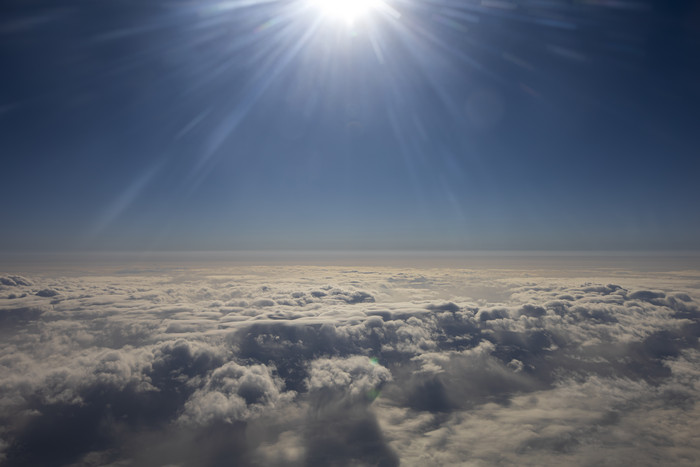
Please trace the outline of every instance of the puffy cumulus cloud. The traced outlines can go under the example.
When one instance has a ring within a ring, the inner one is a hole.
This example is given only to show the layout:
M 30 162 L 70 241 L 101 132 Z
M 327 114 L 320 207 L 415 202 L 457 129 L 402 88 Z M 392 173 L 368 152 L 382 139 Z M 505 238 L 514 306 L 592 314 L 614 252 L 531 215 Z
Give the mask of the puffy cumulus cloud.
M 122 269 L 63 274 L 29 273 L 0 275 L 0 465 L 436 465 L 689 464 L 700 464 L 698 401 L 700 397 L 700 271 L 646 273 L 632 270 L 599 269 L 519 270 L 304 267 L 229 267 L 201 265 L 179 270 L 164 263 L 148 270 Z
M 278 403 L 292 399 L 294 394 L 290 392 L 280 393 L 285 383 L 278 377 L 274 376 L 270 368 L 263 365 L 240 366 L 234 362 L 229 362 L 211 372 L 204 386 L 196 391 L 186 403 L 181 420 L 186 423 L 195 423 L 203 425 L 216 421 L 223 421 L 229 423 L 250 418 L 264 410 L 274 408 Z
M 305 425 L 306 465 L 371 465 L 394 466 L 399 465 L 399 457 L 389 446 L 380 428 L 375 414 L 371 409 L 371 405 L 380 394 L 381 387 L 392 378 L 391 372 L 378 363 L 377 359 L 364 356 L 355 356 L 344 358 L 323 358 L 315 360 L 311 363 L 307 384 L 309 391 L 310 406 Z
M 380 365 L 375 358 L 370 358 L 362 356 L 356 356 L 341 359 L 337 358 L 327 358 L 314 360 L 311 364 L 307 385 L 310 390 L 319 390 L 328 389 L 345 391 L 354 396 L 372 394 L 383 384 L 391 379 L 391 372 L 386 368 Z
M 31 281 L 26 278 L 19 275 L 9 275 L 5 276 L 0 276 L 0 286 L 4 289 L 10 287 L 30 286 L 32 285 Z
M 644 381 L 625 378 L 591 376 L 583 379 L 562 379 L 554 387 L 519 394 L 510 398 L 508 404 L 484 403 L 465 411 L 452 411 L 439 417 L 423 412 L 418 414 L 404 407 L 389 406 L 378 409 L 381 424 L 393 448 L 406 454 L 407 465 L 451 465 L 463 463 L 467 459 L 478 465 L 509 464 L 548 465 L 692 465 L 697 462 L 697 430 L 700 426 L 697 407 L 688 401 L 681 402 L 668 391 L 678 383 L 671 380 L 666 384 L 652 385 Z

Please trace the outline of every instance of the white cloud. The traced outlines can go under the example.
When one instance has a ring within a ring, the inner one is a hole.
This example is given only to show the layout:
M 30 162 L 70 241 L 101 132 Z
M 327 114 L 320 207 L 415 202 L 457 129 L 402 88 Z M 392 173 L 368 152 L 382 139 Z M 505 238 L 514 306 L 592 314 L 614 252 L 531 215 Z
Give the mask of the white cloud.
M 241 366 L 233 362 L 229 362 L 214 370 L 208 378 L 204 386 L 195 392 L 190 399 L 186 402 L 181 420 L 186 423 L 192 422 L 202 425 L 218 420 L 230 423 L 235 421 L 247 419 L 265 410 L 270 410 L 282 401 L 289 401 L 295 395 L 291 392 L 283 393 L 284 382 L 264 365 Z
M 309 390 L 330 389 L 346 391 L 352 396 L 364 395 L 376 389 L 391 379 L 391 374 L 389 370 L 381 365 L 374 359 L 362 356 L 355 356 L 346 358 L 325 358 L 312 361 L 307 384 Z
M 383 268 L 357 269 L 306 266 L 233 268 L 205 266 L 188 270 L 106 271 L 99 274 L 10 274 L 0 277 L 0 452 L 0 463 L 114 464 L 214 465 L 225 456 L 241 464 L 300 465 L 311 463 L 410 465 L 575 464 L 665 463 L 700 463 L 699 434 L 700 360 L 699 273 L 691 271 L 648 274 L 634 271 L 596 270 L 541 271 Z

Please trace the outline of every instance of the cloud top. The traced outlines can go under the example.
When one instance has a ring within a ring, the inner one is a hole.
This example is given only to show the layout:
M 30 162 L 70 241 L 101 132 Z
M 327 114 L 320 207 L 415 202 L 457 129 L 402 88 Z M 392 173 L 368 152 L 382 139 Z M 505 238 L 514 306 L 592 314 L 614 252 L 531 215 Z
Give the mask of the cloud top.
M 3 465 L 154 465 L 306 465 L 607 464 L 659 462 L 673 464 L 700 462 L 695 433 L 699 432 L 700 360 L 699 274 L 691 271 L 650 274 L 606 269 L 541 277 L 514 270 L 293 267 L 253 267 L 230 269 L 212 266 L 188 270 L 133 271 L 84 275 L 6 274 L 0 277 L 0 460 Z

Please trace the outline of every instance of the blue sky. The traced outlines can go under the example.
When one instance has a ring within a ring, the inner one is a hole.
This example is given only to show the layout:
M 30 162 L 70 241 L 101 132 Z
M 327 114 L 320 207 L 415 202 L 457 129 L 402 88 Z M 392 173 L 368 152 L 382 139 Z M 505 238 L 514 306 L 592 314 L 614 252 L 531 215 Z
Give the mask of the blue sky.
M 700 108 L 700 9 L 691 2 L 634 1 L 616 2 L 390 0 L 349 23 L 306 1 L 228 2 L 102 1 L 4 1 L 0 31 L 0 47 L 5 71 L 0 77 L 0 195 L 3 200 L 1 250 L 126 249 L 130 250 L 297 249 L 700 249 L 698 164 Z

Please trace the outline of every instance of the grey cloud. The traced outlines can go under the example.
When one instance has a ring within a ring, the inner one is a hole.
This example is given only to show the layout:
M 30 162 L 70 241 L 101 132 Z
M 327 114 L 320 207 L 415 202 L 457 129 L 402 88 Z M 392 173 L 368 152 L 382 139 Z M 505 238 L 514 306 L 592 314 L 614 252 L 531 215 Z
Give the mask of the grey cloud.
M 655 292 L 646 290 L 637 291 L 629 294 L 629 298 L 632 299 L 646 301 L 652 301 L 656 299 L 661 299 L 666 297 L 665 293 L 661 292 Z
M 536 318 L 537 317 L 541 317 L 547 314 L 546 310 L 542 307 L 529 304 L 525 304 L 519 311 L 520 315 L 525 316 Z
M 315 360 L 311 363 L 307 383 L 311 403 L 304 433 L 305 439 L 306 465 L 332 465 L 345 466 L 358 465 L 395 466 L 399 465 L 399 459 L 396 453 L 389 447 L 373 412 L 370 406 L 379 395 L 382 387 L 392 378 L 390 371 L 375 360 L 361 355 L 347 358 L 327 358 Z
M 479 321 L 487 321 L 499 319 L 506 319 L 510 317 L 510 312 L 506 309 L 493 309 L 489 310 L 480 310 L 477 314 Z
M 281 393 L 284 386 L 283 381 L 274 375 L 270 368 L 262 365 L 241 366 L 232 361 L 214 370 L 208 378 L 204 386 L 195 392 L 185 405 L 181 421 L 185 423 L 194 423 L 202 425 L 210 424 L 214 421 L 220 421 L 228 423 L 247 419 L 262 411 L 271 409 L 282 400 L 290 400 L 294 394 L 289 392 Z
M 698 278 L 693 272 L 607 277 L 608 270 L 584 277 L 526 277 L 518 271 L 343 269 L 288 266 L 284 268 L 203 268 L 184 276 L 180 270 L 124 271 L 116 275 L 5 275 L 0 282 L 6 295 L 0 301 L 0 465 L 327 465 L 584 464 L 646 463 L 645 459 L 700 463 L 697 442 L 700 374 Z M 40 296 L 45 289 L 57 292 L 54 297 Z
M 12 308 L 8 308 L 0 310 L 0 323 L 4 327 L 34 320 L 47 310 L 44 307 L 28 306 L 26 307 Z
M 47 288 L 40 290 L 35 294 L 36 296 L 48 298 L 53 297 L 59 295 L 59 294 L 60 293 L 55 290 Z
M 352 409 L 348 407 L 334 407 L 332 405 L 310 417 L 305 434 L 306 448 L 305 465 L 324 465 L 343 466 L 370 465 L 380 467 L 394 467 L 400 464 L 399 456 L 388 444 L 374 415 L 368 407 L 360 406 Z
M 454 303 L 450 302 L 439 305 L 434 305 L 432 304 L 427 306 L 426 308 L 431 311 L 444 311 L 455 312 L 459 311 L 459 306 Z
M 335 298 L 339 299 L 349 304 L 368 303 L 375 301 L 374 297 L 368 293 L 363 291 L 347 292 L 339 290 L 331 291 L 331 295 Z
M 364 356 L 356 356 L 345 358 L 319 359 L 312 361 L 306 386 L 311 390 L 322 390 L 326 389 L 341 390 L 354 397 L 364 396 L 380 387 L 391 379 L 391 372 L 386 368 L 380 365 L 376 361 Z
M 0 284 L 4 286 L 13 287 L 27 286 L 31 286 L 33 283 L 26 278 L 18 275 L 11 275 L 7 276 L 0 276 Z

